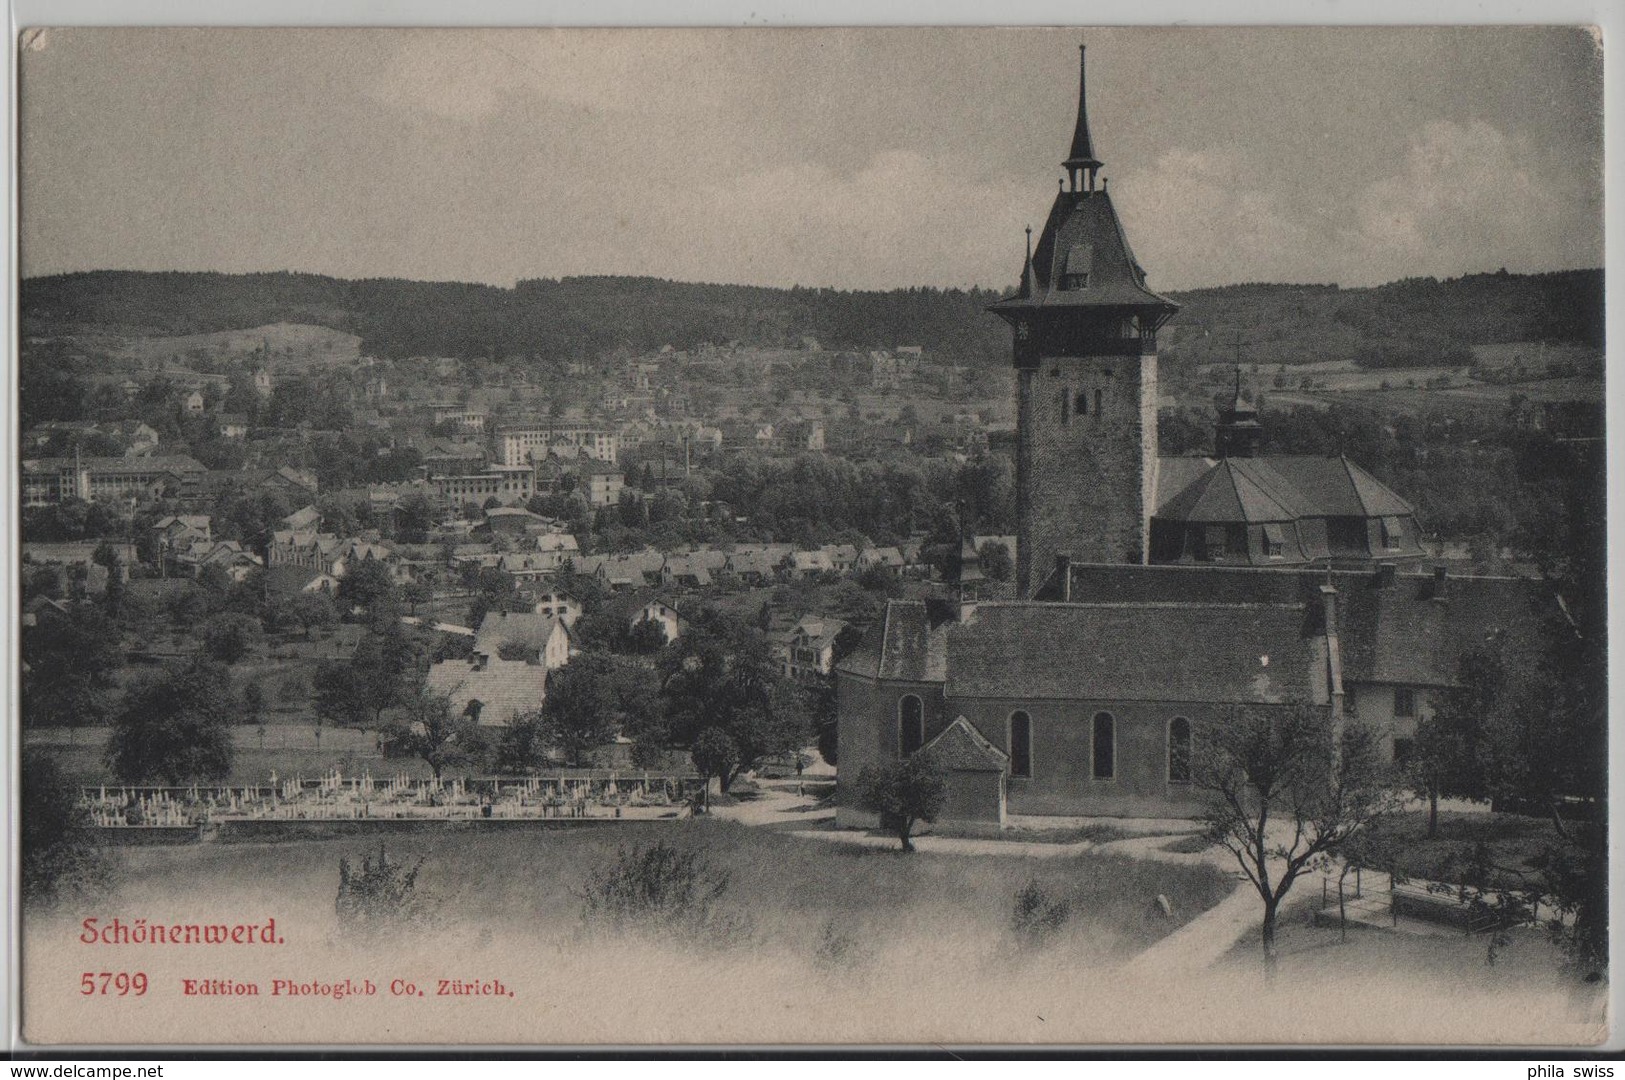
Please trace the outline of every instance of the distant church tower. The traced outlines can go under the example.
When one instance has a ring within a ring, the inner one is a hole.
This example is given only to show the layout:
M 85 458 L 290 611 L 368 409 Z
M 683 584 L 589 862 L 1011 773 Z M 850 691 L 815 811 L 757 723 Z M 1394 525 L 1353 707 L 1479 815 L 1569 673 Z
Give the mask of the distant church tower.
M 1029 230 L 1027 259 L 1017 294 L 991 308 L 1012 327 L 1018 384 L 1017 523 L 1017 583 L 1022 597 L 1030 597 L 1043 583 L 1060 554 L 1078 562 L 1143 563 L 1148 560 L 1149 520 L 1155 508 L 1158 466 L 1156 333 L 1178 307 L 1145 287 L 1145 272 L 1136 262 L 1098 171 L 1087 120 L 1083 54 L 1080 46 L 1080 89 L 1076 128 L 1062 186 L 1035 247 Z

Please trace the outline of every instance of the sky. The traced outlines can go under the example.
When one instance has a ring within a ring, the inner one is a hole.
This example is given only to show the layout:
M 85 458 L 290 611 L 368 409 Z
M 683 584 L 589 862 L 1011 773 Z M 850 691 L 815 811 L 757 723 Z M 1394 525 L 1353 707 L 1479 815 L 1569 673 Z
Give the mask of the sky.
M 1077 100 L 1078 44 L 1086 42 L 1093 143 L 1136 255 L 1159 291 L 1258 281 L 1369 285 L 1410 277 L 1603 265 L 1602 58 L 1592 34 L 1575 28 L 1116 29 L 1050 30 L 624 30 L 76 29 L 25 33 L 20 63 L 21 257 L 25 276 L 94 269 L 263 271 L 486 282 L 590 274 L 636 274 L 691 281 L 857 288 L 1013 286 L 1021 268 L 1024 225 L 1042 226 L 1070 141 Z

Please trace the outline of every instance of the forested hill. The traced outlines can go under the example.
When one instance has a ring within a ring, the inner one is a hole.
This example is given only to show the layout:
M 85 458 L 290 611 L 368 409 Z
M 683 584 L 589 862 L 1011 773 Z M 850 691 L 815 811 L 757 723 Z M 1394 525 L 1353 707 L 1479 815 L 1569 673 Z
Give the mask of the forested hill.
M 309 323 L 356 333 L 370 355 L 594 357 L 618 348 L 641 352 L 669 344 L 684 349 L 707 341 L 792 346 L 808 336 L 833 349 L 921 345 L 933 356 L 970 361 L 1004 361 L 1008 356 L 1008 330 L 985 310 L 999 295 L 985 290 L 910 289 L 874 292 L 679 283 L 649 278 L 587 277 L 525 281 L 510 289 L 476 284 L 385 279 L 344 280 L 318 275 L 100 271 L 27 279 L 20 290 L 23 335 L 101 334 L 168 336 L 249 328 L 277 322 Z M 1487 274 L 1448 280 L 1410 279 L 1372 289 L 1256 284 L 1171 294 L 1184 307 L 1164 341 L 1170 359 L 1197 362 L 1230 357 L 1238 337 L 1250 362 L 1299 362 L 1352 357 L 1366 363 L 1415 363 L 1410 354 L 1438 357 L 1441 348 L 1507 341 L 1545 340 L 1601 344 L 1603 272 L 1588 270 L 1535 275 Z

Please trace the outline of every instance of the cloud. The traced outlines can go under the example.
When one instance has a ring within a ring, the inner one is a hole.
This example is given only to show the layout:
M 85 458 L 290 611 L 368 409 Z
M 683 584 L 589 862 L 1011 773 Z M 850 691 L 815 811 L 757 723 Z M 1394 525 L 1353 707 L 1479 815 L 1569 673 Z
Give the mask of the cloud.
M 717 39 L 711 34 L 677 34 L 659 31 L 547 30 L 504 30 L 476 31 L 391 31 L 391 53 L 363 88 L 376 100 L 456 120 L 478 120 L 495 114 L 508 99 L 530 95 L 595 111 L 657 111 L 675 104 L 698 111 L 718 107 L 725 86 L 724 73 L 716 61 Z
M 1312 229 L 1275 189 L 1257 186 L 1259 178 L 1239 152 L 1224 148 L 1196 150 L 1177 148 L 1163 152 L 1148 169 L 1128 172 L 1112 191 L 1137 258 L 1150 271 L 1152 287 L 1171 290 L 1242 281 L 1301 281 L 1325 279 Z
M 1435 121 L 1411 139 L 1398 172 L 1374 181 L 1357 195 L 1352 207 L 1352 221 L 1338 232 L 1338 245 L 1344 249 L 1350 271 L 1366 284 L 1412 275 L 1444 276 L 1470 270 L 1495 269 L 1489 264 L 1562 265 L 1568 261 L 1562 246 L 1539 212 L 1541 185 L 1525 162 L 1526 157 L 1503 132 L 1480 119 L 1464 124 Z
M 691 187 L 661 189 L 657 196 L 630 203 L 620 199 L 602 208 L 604 226 L 589 248 L 565 252 L 566 261 L 591 263 L 591 272 L 637 272 L 694 280 L 717 280 L 719 267 L 732 267 L 729 279 L 752 284 L 794 284 L 886 289 L 907 285 L 962 286 L 979 283 L 1014 283 L 1020 269 L 1023 221 L 1036 215 L 1031 185 L 1011 178 L 964 180 L 940 160 L 913 151 L 878 153 L 857 170 L 846 174 L 815 163 L 789 163 L 712 179 Z
M 1373 285 L 1409 276 L 1450 276 L 1497 269 L 1534 270 L 1602 264 L 1600 231 L 1587 230 L 1587 218 L 1556 214 L 1553 209 L 1581 197 L 1540 174 L 1528 148 L 1486 121 L 1476 119 L 1463 123 L 1432 121 L 1410 138 L 1393 168 L 1363 183 L 1354 172 L 1346 189 L 1307 190 L 1289 174 L 1255 168 L 1237 151 L 1226 148 L 1170 149 L 1147 169 L 1127 173 L 1113 191 L 1138 258 L 1154 274 L 1152 286 L 1169 290 L 1249 281 L 1334 282 L 1351 287 Z M 1351 169 L 1374 164 L 1351 160 Z

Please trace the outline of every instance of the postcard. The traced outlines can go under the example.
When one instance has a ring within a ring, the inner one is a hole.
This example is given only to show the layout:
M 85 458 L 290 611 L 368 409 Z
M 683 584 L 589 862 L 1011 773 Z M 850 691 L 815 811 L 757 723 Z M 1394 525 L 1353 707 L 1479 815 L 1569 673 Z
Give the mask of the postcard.
M 1594 1047 L 1609 1038 L 1602 39 L 1592 27 L 659 29 L 38 28 L 19 36 L 20 277 L 15 488 L 23 1047 L 941 1045 L 946 1046 L 1349 1045 Z

